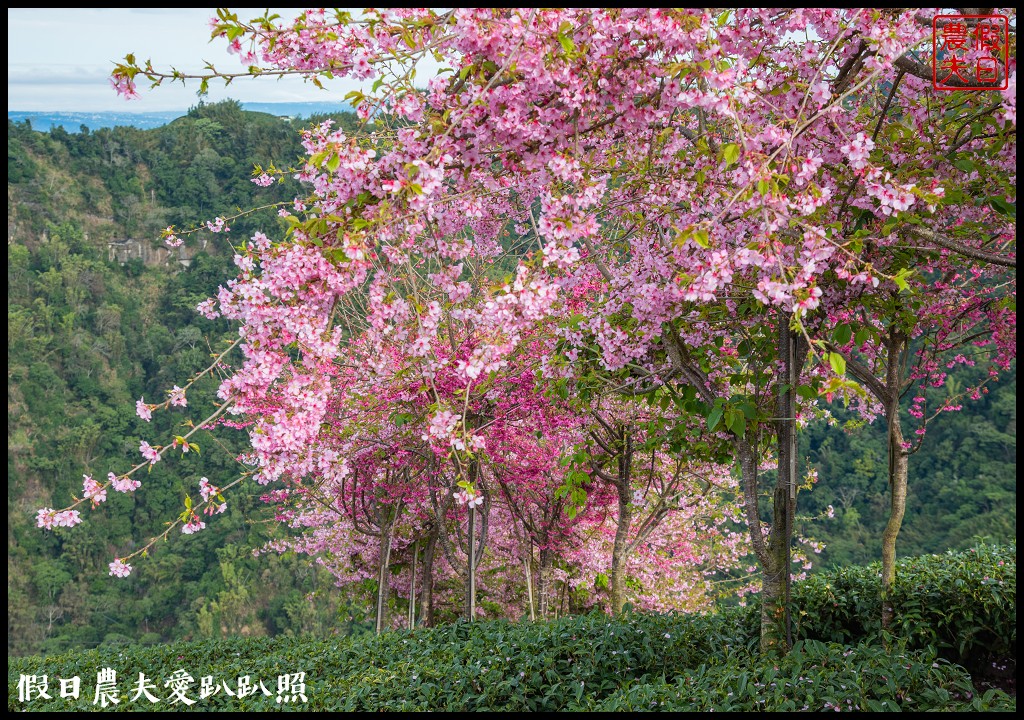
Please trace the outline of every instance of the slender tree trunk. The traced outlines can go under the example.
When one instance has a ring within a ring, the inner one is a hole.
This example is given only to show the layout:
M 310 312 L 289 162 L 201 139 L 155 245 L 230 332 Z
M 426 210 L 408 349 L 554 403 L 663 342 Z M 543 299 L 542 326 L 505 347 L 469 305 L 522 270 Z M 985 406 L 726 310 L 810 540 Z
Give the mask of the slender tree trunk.
M 529 555 L 523 559 L 524 574 L 526 583 L 528 607 L 528 614 L 531 622 L 536 621 L 536 617 L 533 592 L 532 573 L 532 546 L 531 544 Z
M 761 519 L 759 515 L 760 501 L 756 439 L 736 436 L 735 444 L 740 467 L 745 511 L 751 543 L 762 570 L 760 650 L 766 654 L 779 652 L 785 644 L 785 583 L 787 574 L 785 564 L 785 547 L 780 541 L 780 534 L 773 530 L 766 545 Z M 778 485 L 773 496 L 774 506 L 773 522 L 778 528 L 779 514 L 785 506 Z
M 474 507 L 469 509 L 468 527 L 467 558 L 468 562 L 467 583 L 467 595 L 466 610 L 468 618 L 471 622 L 475 620 L 476 600 L 476 550 L 475 546 L 476 542 L 476 511 Z
M 566 610 L 568 595 L 568 584 L 563 580 L 561 583 L 561 591 L 559 599 L 559 603 L 557 611 L 555 615 L 556 619 L 567 614 L 567 608 Z
M 539 551 L 538 596 L 538 617 L 542 620 L 548 619 L 550 615 L 552 583 L 551 572 L 553 561 L 551 550 L 543 546 Z
M 767 546 L 768 560 L 763 566 L 760 649 L 764 653 L 784 654 L 789 648 L 786 634 L 788 609 L 786 601 L 790 576 L 788 562 L 788 538 L 783 530 L 787 524 L 786 510 L 788 490 L 777 486 L 773 494 L 773 523 Z
M 904 518 L 906 505 L 909 452 L 905 449 L 900 417 L 900 388 L 909 337 L 895 326 L 891 326 L 887 337 L 886 390 L 888 395 L 885 399 L 888 434 L 889 478 L 891 497 L 890 515 L 882 536 L 882 583 L 881 592 L 882 614 L 881 621 L 883 629 L 892 631 L 895 613 L 891 593 L 895 581 L 896 565 L 896 541 Z
M 415 540 L 413 546 L 413 554 L 408 606 L 408 626 L 410 630 L 415 628 L 416 606 L 416 594 L 417 566 L 419 551 L 419 541 Z
M 625 602 L 625 585 L 628 535 L 632 519 L 632 508 L 628 494 L 628 486 L 620 473 L 620 482 L 617 487 L 618 503 L 618 518 L 612 556 L 611 568 L 609 582 L 609 598 L 612 614 L 617 615 L 622 613 Z
M 793 642 L 790 600 L 791 578 L 791 551 L 797 492 L 797 455 L 796 390 L 804 359 L 805 346 L 802 337 L 794 334 L 789 325 L 789 314 L 780 310 L 778 314 L 778 352 L 780 376 L 777 380 L 778 388 L 775 425 L 778 448 L 778 465 L 776 485 L 773 494 L 773 521 L 763 566 L 763 579 L 760 647 L 763 653 L 787 653 Z
M 422 587 L 419 599 L 420 603 L 419 614 L 421 624 L 427 627 L 432 627 L 434 623 L 433 588 L 433 574 L 435 553 L 438 536 L 438 530 L 436 526 L 429 536 L 423 554 Z
M 882 628 L 891 632 L 895 621 L 895 609 L 892 603 L 892 593 L 896 572 L 896 541 L 900 531 L 905 512 L 908 489 L 908 468 L 910 452 L 905 448 L 900 416 L 900 398 L 907 377 L 906 366 L 911 330 L 892 324 L 885 336 L 886 362 L 884 383 L 878 381 L 869 368 L 848 360 L 848 364 L 856 378 L 870 389 L 872 393 L 884 406 L 887 425 L 890 502 L 890 514 L 882 536 L 882 580 L 880 592 Z
M 893 627 L 895 612 L 892 602 L 892 589 L 895 581 L 896 569 L 896 541 L 900 531 L 906 508 L 909 452 L 902 447 L 904 442 L 897 404 L 889 420 L 890 432 L 889 442 L 891 503 L 890 514 L 882 536 L 882 586 L 881 590 L 882 610 L 882 628 L 891 631 Z
M 380 634 L 383 630 L 386 618 L 386 598 L 388 590 L 388 572 L 392 539 L 392 532 L 397 513 L 397 509 L 391 509 L 388 519 L 381 529 L 381 554 L 378 578 L 378 591 L 376 611 L 376 633 Z

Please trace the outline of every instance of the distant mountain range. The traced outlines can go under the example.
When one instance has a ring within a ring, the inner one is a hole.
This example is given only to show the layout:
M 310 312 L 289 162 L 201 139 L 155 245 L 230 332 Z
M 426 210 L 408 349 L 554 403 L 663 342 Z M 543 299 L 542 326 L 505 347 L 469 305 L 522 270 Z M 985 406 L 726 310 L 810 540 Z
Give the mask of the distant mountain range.
M 61 125 L 68 133 L 78 133 L 83 126 L 91 130 L 121 126 L 127 126 L 143 129 L 149 129 L 165 125 L 177 118 L 187 114 L 187 111 L 136 112 L 118 111 L 92 112 L 20 111 L 8 111 L 8 120 L 16 122 L 30 121 L 33 130 L 48 131 Z M 348 105 L 316 102 L 278 103 L 241 103 L 243 110 L 266 113 L 281 117 L 307 117 L 314 114 L 352 110 Z

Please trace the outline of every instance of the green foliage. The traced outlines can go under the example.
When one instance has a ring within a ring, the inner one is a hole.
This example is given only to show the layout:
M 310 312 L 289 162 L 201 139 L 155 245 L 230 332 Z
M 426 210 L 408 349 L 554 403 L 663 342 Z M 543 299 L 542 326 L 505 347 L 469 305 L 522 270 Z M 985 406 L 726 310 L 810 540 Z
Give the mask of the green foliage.
M 200 105 L 168 125 L 147 131 L 128 127 L 103 128 L 87 134 L 70 134 L 60 129 L 47 133 L 34 132 L 27 125 L 8 122 L 9 199 L 15 237 L 24 242 L 41 236 L 50 221 L 79 223 L 96 244 L 129 238 L 156 243 L 165 226 L 190 227 L 220 215 L 234 215 L 240 210 L 292 199 L 303 191 L 289 175 L 283 183 L 263 189 L 249 182 L 254 165 L 289 167 L 295 164 L 303 152 L 294 124 L 268 114 L 243 111 L 236 101 Z M 276 227 L 278 221 L 272 208 L 238 218 L 231 225 L 240 238 Z
M 65 653 L 56 657 L 15 659 L 9 666 L 9 709 L 92 710 L 92 698 L 17 703 L 18 675 L 81 676 L 85 689 L 104 666 L 117 670 L 122 699 L 128 701 L 128 685 L 143 671 L 165 696 L 163 681 L 181 668 L 194 677 L 193 698 L 203 675 L 234 686 L 241 675 L 263 680 L 271 695 L 257 694 L 242 700 L 220 693 L 197 703 L 193 710 L 275 710 L 277 677 L 304 671 L 307 700 L 301 709 L 342 711 L 733 710 L 1015 710 L 1015 700 L 994 689 L 980 694 L 969 674 L 914 638 L 887 651 L 853 622 L 841 645 L 805 638 L 783 659 L 761 658 L 758 652 L 758 614 L 755 608 L 734 608 L 707 615 L 569 616 L 547 624 L 513 624 L 503 621 L 461 622 L 432 629 L 328 639 L 290 638 L 229 639 Z M 901 568 L 920 596 L 946 602 L 941 589 L 954 577 L 1007 571 L 1006 581 L 1015 580 L 1015 548 L 988 548 L 942 559 L 922 558 Z M 961 598 L 958 609 L 1006 634 L 1003 647 L 1011 649 L 1015 637 L 1015 602 L 1001 602 L 1006 586 L 982 583 Z M 837 623 L 838 610 L 815 624 L 840 576 L 831 575 L 827 589 L 818 578 L 799 587 L 794 599 L 806 610 L 802 633 L 822 634 Z M 844 616 L 855 617 L 862 607 L 858 600 L 835 596 Z M 943 618 L 946 608 L 928 606 L 923 616 Z M 941 563 L 962 566 L 957 576 L 938 571 Z M 972 634 L 972 622 L 959 622 L 957 628 Z M 142 709 L 138 700 L 119 709 Z M 930 637 L 941 637 L 945 631 L 938 628 Z M 162 703 L 152 709 L 173 709 Z
M 1016 658 L 1016 547 L 979 545 L 967 551 L 905 559 L 898 562 L 892 598 L 896 612 L 895 634 L 916 651 L 933 645 L 946 657 L 973 668 L 979 668 L 999 658 Z M 798 609 L 797 636 L 841 643 L 853 643 L 867 637 L 876 638 L 880 630 L 881 607 L 880 592 L 880 564 L 864 567 L 841 568 L 814 576 L 794 587 L 793 599 Z
M 910 457 L 906 516 L 896 545 L 900 556 L 915 556 L 969 548 L 981 538 L 1001 544 L 1016 540 L 1016 367 L 989 385 L 979 400 L 963 398 L 961 411 L 943 413 L 930 422 L 920 450 Z M 839 422 L 838 428 L 814 422 L 800 433 L 800 457 L 807 470 L 817 469 L 819 479 L 812 492 L 799 493 L 799 514 L 819 518 L 797 528 L 800 533 L 824 543 L 825 550 L 815 563 L 815 570 L 870 563 L 880 558 L 881 534 L 888 517 L 889 505 L 886 427 L 881 418 L 868 425 L 837 403 L 828 407 Z M 987 378 L 988 367 L 979 361 L 977 368 L 959 366 L 951 370 L 946 388 L 929 391 L 936 395 L 928 407 L 940 406 L 945 397 L 977 384 Z M 904 434 L 915 437 L 913 419 L 904 413 Z M 819 519 L 829 504 L 834 507 L 835 519 Z
M 659 681 L 628 686 L 592 706 L 599 711 L 628 711 L 699 712 L 716 711 L 751 712 L 882 711 L 946 711 L 1015 710 L 1015 699 L 998 690 L 990 690 L 980 696 L 964 669 L 926 653 L 888 652 L 880 647 L 868 645 L 847 646 L 809 640 L 799 642 L 787 656 L 779 660 L 732 660 L 720 665 L 702 665 L 671 682 Z
M 204 320 L 193 308 L 234 274 L 229 245 L 220 237 L 186 267 L 145 265 L 138 257 L 123 265 L 108 261 L 107 241 L 137 237 L 160 246 L 159 231 L 171 221 L 198 221 L 297 193 L 296 183 L 261 190 L 246 178 L 254 160 L 287 166 L 301 151 L 291 123 L 273 116 L 243 112 L 235 103 L 202 106 L 169 126 L 149 131 L 119 128 L 78 135 L 34 132 L 26 126 L 9 123 L 8 366 L 9 619 L 8 652 L 13 655 L 207 636 L 295 634 L 333 626 L 340 599 L 325 571 L 310 568 L 294 557 L 252 557 L 251 550 L 269 539 L 257 488 L 240 488 L 228 498 L 229 510 L 201 534 L 158 545 L 128 581 L 110 578 L 107 563 L 160 533 L 204 475 L 222 487 L 236 476 L 235 456 L 246 448 L 246 433 L 224 429 L 194 437 L 204 452 L 161 462 L 143 477 L 144 488 L 131 496 L 109 490 L 107 502 L 94 511 L 82 507 L 84 523 L 73 531 L 44 532 L 34 526 L 35 508 L 64 506 L 81 493 L 84 472 L 104 480 L 108 471 L 123 472 L 139 460 L 139 440 L 180 436 L 185 420 L 200 421 L 212 411 L 218 380 L 203 380 L 188 391 L 189 408 L 156 413 L 151 424 L 135 416 L 134 401 L 163 402 L 168 389 L 200 371 L 233 334 L 227 322 Z M 202 154 L 215 170 L 208 186 L 183 189 Z M 264 217 L 232 224 L 239 239 L 248 225 L 272 231 L 278 219 L 268 210 Z

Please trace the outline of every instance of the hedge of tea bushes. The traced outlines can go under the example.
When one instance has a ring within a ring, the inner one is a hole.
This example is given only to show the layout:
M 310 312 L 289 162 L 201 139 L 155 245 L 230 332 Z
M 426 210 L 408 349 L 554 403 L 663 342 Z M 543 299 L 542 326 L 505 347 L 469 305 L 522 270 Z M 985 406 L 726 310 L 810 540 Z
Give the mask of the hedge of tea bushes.
M 1015 548 L 980 547 L 968 552 L 910 559 L 901 564 L 896 591 L 900 628 L 908 635 L 883 647 L 878 635 L 877 567 L 847 569 L 815 577 L 795 587 L 798 643 L 785 659 L 762 659 L 758 652 L 758 608 L 729 608 L 711 615 L 627 614 L 617 618 L 595 615 L 566 617 L 550 623 L 477 622 L 351 638 L 239 638 L 67 653 L 50 658 L 13 658 L 9 665 L 9 710 L 95 710 L 97 672 L 115 669 L 117 703 L 106 710 L 395 710 L 506 711 L 551 710 L 960 710 L 1015 709 L 1015 700 L 996 690 L 979 691 L 966 669 L 947 660 L 950 654 L 983 652 L 1015 663 Z M 19 699 L 19 679 L 47 675 L 49 699 Z M 60 698 L 61 680 L 79 676 L 79 698 Z M 145 674 L 157 703 L 138 693 L 139 673 Z M 173 694 L 175 676 L 181 678 L 179 694 L 195 702 L 187 706 Z

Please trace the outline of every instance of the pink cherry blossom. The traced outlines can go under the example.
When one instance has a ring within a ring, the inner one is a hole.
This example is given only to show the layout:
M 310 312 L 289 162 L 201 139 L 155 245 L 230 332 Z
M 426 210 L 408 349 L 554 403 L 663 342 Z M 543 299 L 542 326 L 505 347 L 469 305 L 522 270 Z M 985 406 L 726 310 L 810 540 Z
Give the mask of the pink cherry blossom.
M 151 465 L 156 463 L 161 459 L 160 452 L 155 448 L 151 447 L 147 441 L 141 441 L 139 449 L 144 458 L 149 461 Z
M 118 476 L 111 471 L 108 475 L 108 480 L 115 491 L 125 493 L 133 492 L 141 486 L 141 482 L 128 477 Z
M 169 392 L 171 406 L 179 406 L 183 407 L 187 406 L 187 400 L 185 390 L 176 385 Z
M 85 498 L 91 500 L 94 506 L 106 500 L 106 491 L 105 487 L 88 475 L 83 475 L 83 493 Z
M 129 576 L 132 570 L 132 566 L 124 562 L 120 558 L 116 558 L 113 562 L 109 563 L 109 575 L 123 578 Z

